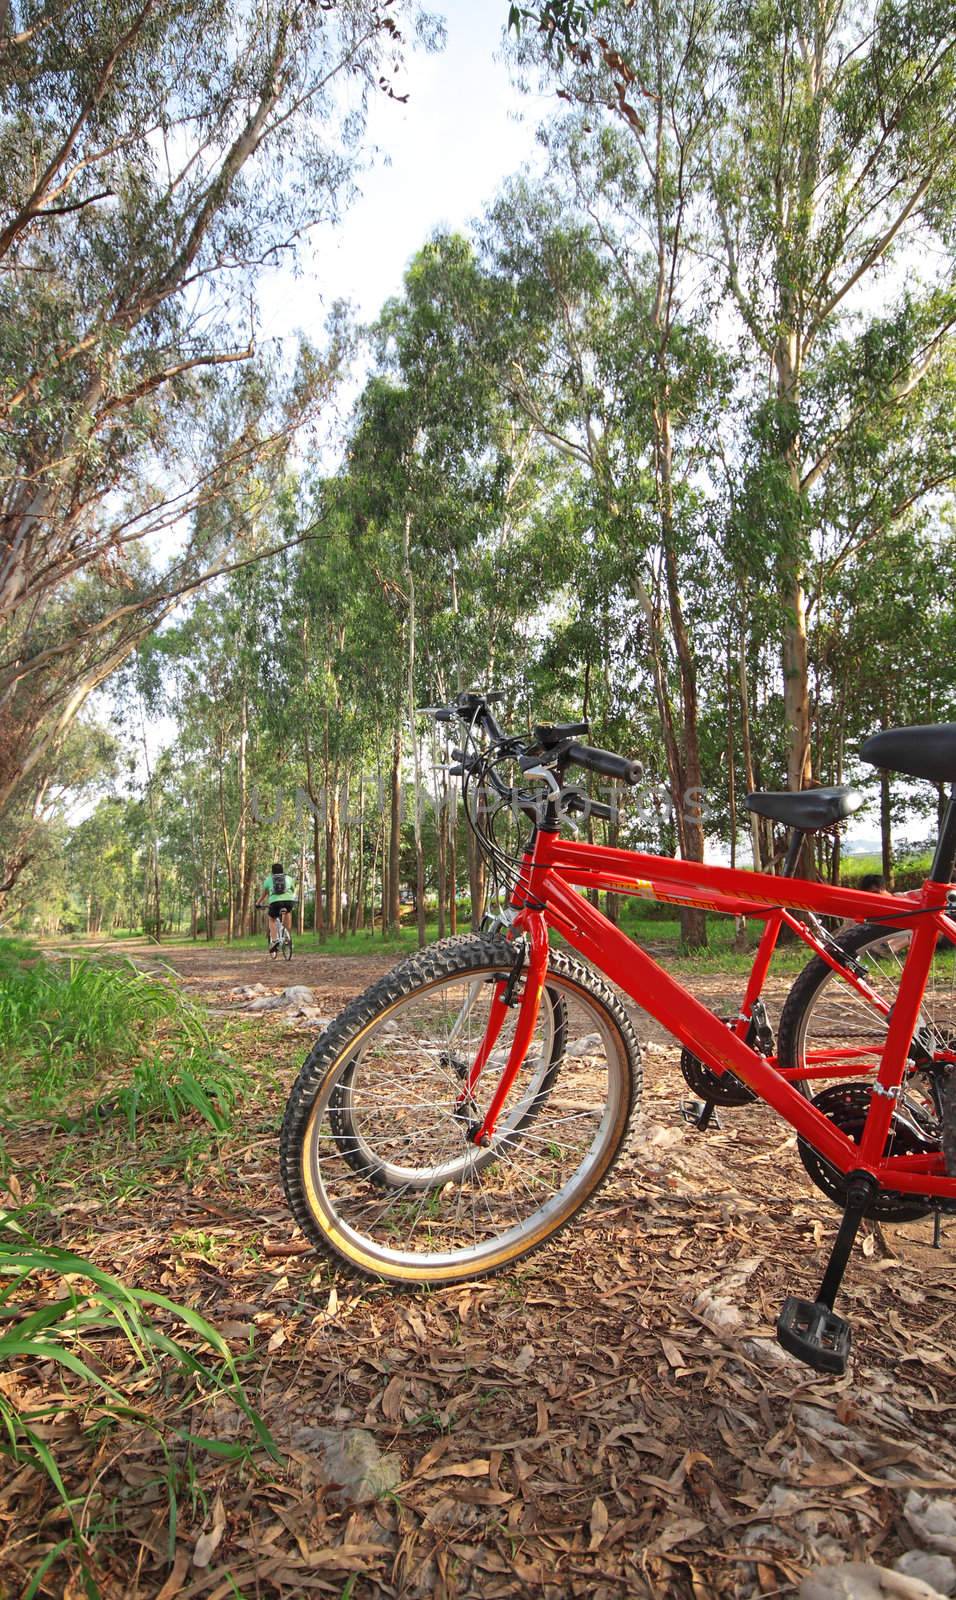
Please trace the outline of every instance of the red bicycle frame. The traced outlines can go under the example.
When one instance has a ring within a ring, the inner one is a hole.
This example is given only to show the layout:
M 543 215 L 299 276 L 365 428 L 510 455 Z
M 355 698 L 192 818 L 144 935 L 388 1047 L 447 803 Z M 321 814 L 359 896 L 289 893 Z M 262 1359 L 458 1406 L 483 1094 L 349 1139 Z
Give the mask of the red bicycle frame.
M 939 933 L 956 940 L 956 923 L 946 914 L 951 885 L 927 880 L 920 891 L 892 896 L 563 840 L 544 826 L 533 833 L 511 901 L 513 932 L 527 935 L 530 952 L 518 1019 L 507 1065 L 475 1138 L 480 1144 L 490 1142 L 501 1110 L 530 1044 L 546 979 L 549 927 L 557 932 L 717 1074 L 729 1070 L 776 1111 L 840 1173 L 867 1172 L 885 1189 L 956 1198 L 956 1176 L 946 1176 L 942 1153 L 883 1156 L 895 1104 L 907 1069 L 908 1049 L 919 1015 Z M 793 1078 L 832 1077 L 834 1059 L 852 1073 L 861 1051 L 827 1053 L 831 1066 L 812 1065 L 787 1073 L 748 1045 L 745 1038 L 753 1005 L 761 991 L 780 930 L 786 924 L 889 1021 L 861 1143 L 855 1143 L 793 1087 Z M 732 1030 L 584 898 L 588 888 L 764 920 L 765 926 L 736 1025 Z M 790 910 L 804 910 L 913 932 L 893 1010 L 859 976 L 843 966 Z M 469 1074 L 468 1089 L 473 1092 L 506 1015 L 506 981 L 498 985 L 485 1039 Z

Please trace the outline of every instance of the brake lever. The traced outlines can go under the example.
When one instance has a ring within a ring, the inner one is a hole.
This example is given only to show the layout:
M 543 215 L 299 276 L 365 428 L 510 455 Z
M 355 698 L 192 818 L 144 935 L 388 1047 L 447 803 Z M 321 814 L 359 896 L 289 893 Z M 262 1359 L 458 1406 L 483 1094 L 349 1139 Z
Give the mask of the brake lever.
M 554 774 L 548 767 L 542 765 L 526 767 L 522 759 L 521 765 L 523 774 L 526 778 L 544 781 L 548 784 L 550 792 L 560 798 L 562 792 L 561 787 Z

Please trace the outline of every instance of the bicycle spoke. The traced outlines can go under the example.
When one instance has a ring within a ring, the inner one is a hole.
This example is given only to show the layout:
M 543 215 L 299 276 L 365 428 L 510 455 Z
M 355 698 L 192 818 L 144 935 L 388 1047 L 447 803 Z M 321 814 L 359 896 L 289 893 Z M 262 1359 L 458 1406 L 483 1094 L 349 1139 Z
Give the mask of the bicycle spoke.
M 494 971 L 429 985 L 390 1004 L 378 1024 L 366 1029 L 360 1049 L 345 1052 L 313 1115 L 309 1158 L 318 1197 L 342 1228 L 365 1241 L 363 1263 L 379 1260 L 386 1275 L 392 1260 L 432 1262 L 461 1258 L 465 1275 L 495 1251 L 541 1231 L 537 1220 L 558 1194 L 590 1192 L 592 1153 L 612 1121 L 619 1131 L 627 1095 L 613 1032 L 585 992 L 547 988 L 532 1040 L 504 1104 L 489 1146 L 478 1146 L 469 1133 L 484 1117 L 510 1055 L 519 1008 L 508 1011 L 489 1060 L 470 1096 L 454 1065 L 469 1069 L 486 1034 L 497 985 Z M 563 1055 L 565 1041 L 586 1038 L 596 1041 L 587 1057 Z M 616 1118 L 608 1119 L 608 1104 L 617 1107 Z

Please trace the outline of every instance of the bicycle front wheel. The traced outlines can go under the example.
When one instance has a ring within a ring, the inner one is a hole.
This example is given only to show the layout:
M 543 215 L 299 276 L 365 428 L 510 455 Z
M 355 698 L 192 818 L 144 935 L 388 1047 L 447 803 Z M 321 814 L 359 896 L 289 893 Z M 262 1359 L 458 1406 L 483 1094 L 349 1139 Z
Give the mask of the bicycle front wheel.
M 466 1084 L 500 981 L 512 972 L 517 947 L 477 934 L 445 941 L 402 963 L 343 1012 L 318 1040 L 291 1092 L 280 1147 L 283 1182 L 295 1219 L 318 1248 L 355 1274 L 411 1285 L 450 1283 L 497 1271 L 526 1255 L 562 1228 L 600 1187 L 619 1152 L 641 1084 L 639 1049 L 626 1013 L 607 987 L 588 968 L 553 950 L 537 1028 L 488 1148 L 476 1147 L 470 1132 L 486 1111 L 508 1058 L 519 1008 L 512 1007 L 472 1097 Z

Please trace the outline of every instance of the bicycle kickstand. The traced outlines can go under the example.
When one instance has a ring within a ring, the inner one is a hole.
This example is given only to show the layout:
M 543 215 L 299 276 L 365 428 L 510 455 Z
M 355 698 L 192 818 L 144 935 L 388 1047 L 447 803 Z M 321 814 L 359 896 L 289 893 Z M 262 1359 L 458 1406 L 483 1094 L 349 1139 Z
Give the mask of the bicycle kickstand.
M 818 1371 L 839 1376 L 846 1371 L 851 1345 L 851 1331 L 849 1323 L 833 1311 L 834 1300 L 842 1282 L 860 1224 L 878 1189 L 876 1181 L 870 1174 L 861 1171 L 848 1174 L 846 1206 L 817 1297 L 814 1302 L 791 1296 L 785 1300 L 777 1321 L 777 1339 L 783 1348 Z

